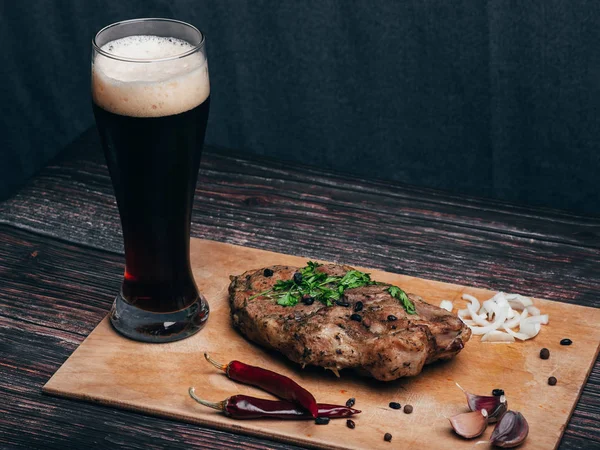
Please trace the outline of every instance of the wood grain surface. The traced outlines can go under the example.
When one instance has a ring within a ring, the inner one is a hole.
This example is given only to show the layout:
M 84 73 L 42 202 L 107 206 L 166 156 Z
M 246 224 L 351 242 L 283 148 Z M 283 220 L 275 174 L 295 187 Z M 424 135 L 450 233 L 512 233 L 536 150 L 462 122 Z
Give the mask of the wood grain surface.
M 597 354 L 600 343 L 600 309 L 536 299 L 535 305 L 552 320 L 534 340 L 511 345 L 482 343 L 479 336 L 472 339 L 454 360 L 425 367 L 422 375 L 386 383 L 356 376 L 349 371 L 343 371 L 340 378 L 317 368 L 302 369 L 274 352 L 268 352 L 247 341 L 232 328 L 228 297 L 229 275 L 238 275 L 248 270 L 273 265 L 305 266 L 307 258 L 286 255 L 211 241 L 193 239 L 191 247 L 192 268 L 197 284 L 209 302 L 211 309 L 209 322 L 201 332 L 186 340 L 164 345 L 144 344 L 120 337 L 105 318 L 43 388 L 45 392 L 214 427 L 220 429 L 274 439 L 315 448 L 342 449 L 388 448 L 382 436 L 391 431 L 395 445 L 407 450 L 433 449 L 446 450 L 470 449 L 475 442 L 461 439 L 452 433 L 447 418 L 468 410 L 464 395 L 453 383 L 458 382 L 470 391 L 489 395 L 494 388 L 500 386 L 505 390 L 510 408 L 521 412 L 527 419 L 530 429 L 528 441 L 520 448 L 544 450 L 556 448 Z M 316 425 L 312 421 L 234 420 L 194 402 L 187 394 L 189 386 L 195 386 L 199 396 L 211 401 L 220 401 L 232 395 L 243 394 L 270 398 L 263 391 L 233 382 L 205 361 L 201 355 L 207 351 L 219 361 L 242 360 L 250 364 L 270 369 L 296 379 L 323 403 L 344 404 L 349 397 L 354 397 L 362 413 L 354 417 L 357 427 L 349 432 L 344 420 L 334 420 L 327 427 Z M 464 293 L 475 295 L 482 301 L 492 297 L 495 292 L 362 268 L 371 274 L 373 279 L 396 285 L 435 304 L 444 299 L 452 299 L 457 307 L 464 308 L 467 303 L 459 297 Z M 413 414 L 407 415 L 387 407 L 390 400 L 414 406 Z M 541 347 L 550 348 L 551 358 L 543 361 L 538 355 Z M 569 335 L 575 343 L 567 347 L 558 344 L 564 335 Z M 555 386 L 548 386 L 547 378 L 554 375 L 560 382 Z M 480 440 L 488 439 L 493 427 L 489 427 Z M 540 393 L 534 399 L 530 392 Z
M 600 307 L 600 220 L 557 211 L 528 208 L 486 200 L 460 197 L 408 186 L 350 178 L 284 162 L 271 161 L 212 147 L 204 155 L 196 196 L 192 228 L 193 236 L 292 254 L 317 254 L 328 260 L 343 259 L 349 263 L 432 279 L 492 289 L 514 291 L 569 303 Z M 0 205 L 0 391 L 7 402 L 0 402 L 0 447 L 51 448 L 121 445 L 133 448 L 166 447 L 238 448 L 242 443 L 250 448 L 283 448 L 288 446 L 155 418 L 39 395 L 43 384 L 107 312 L 123 272 L 118 212 L 95 132 L 91 129 L 13 198 Z M 600 449 L 600 365 L 597 361 L 561 443 L 560 449 Z

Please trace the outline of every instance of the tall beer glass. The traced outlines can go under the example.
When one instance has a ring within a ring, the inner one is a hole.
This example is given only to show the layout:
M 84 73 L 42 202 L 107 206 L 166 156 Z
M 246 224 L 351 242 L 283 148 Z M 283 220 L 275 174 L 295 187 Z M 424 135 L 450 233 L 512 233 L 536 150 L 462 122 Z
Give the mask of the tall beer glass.
M 147 342 L 169 342 L 185 338 L 200 330 L 206 322 L 209 312 L 208 303 L 198 291 L 191 271 L 189 253 L 191 210 L 209 111 L 210 89 L 204 35 L 194 27 L 179 21 L 163 19 L 135 19 L 110 25 L 98 32 L 93 41 L 92 72 L 93 110 L 117 200 L 123 233 L 126 265 L 122 285 L 111 310 L 110 318 L 115 330 L 130 338 Z

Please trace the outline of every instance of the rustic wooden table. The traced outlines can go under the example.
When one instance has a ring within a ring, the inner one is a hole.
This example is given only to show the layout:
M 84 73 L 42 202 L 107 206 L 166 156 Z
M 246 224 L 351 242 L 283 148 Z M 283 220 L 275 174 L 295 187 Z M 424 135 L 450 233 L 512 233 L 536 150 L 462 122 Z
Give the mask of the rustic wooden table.
M 191 235 L 235 244 L 383 269 L 437 280 L 523 293 L 570 303 L 600 307 L 600 218 L 583 217 L 558 211 L 520 207 L 504 203 L 457 196 L 402 185 L 355 179 L 310 168 L 209 147 L 205 152 L 194 204 Z M 118 214 L 109 177 L 95 132 L 92 128 L 73 143 L 60 159 L 50 165 L 15 196 L 0 205 L 0 429 L 0 448 L 82 448 L 123 446 L 129 448 L 243 448 L 282 449 L 290 446 L 91 404 L 42 395 L 41 387 L 107 313 L 121 280 L 124 262 Z M 560 449 L 600 449 L 600 364 L 597 360 L 560 445 Z

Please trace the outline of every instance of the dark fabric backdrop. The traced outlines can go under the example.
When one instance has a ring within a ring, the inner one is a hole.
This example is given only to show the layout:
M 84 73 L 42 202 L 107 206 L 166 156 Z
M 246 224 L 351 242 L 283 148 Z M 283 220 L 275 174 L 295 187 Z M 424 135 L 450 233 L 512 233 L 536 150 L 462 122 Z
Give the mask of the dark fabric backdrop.
M 194 24 L 207 33 L 212 96 L 208 143 L 356 174 L 539 205 L 600 214 L 598 174 L 600 167 L 600 0 L 429 0 L 343 1 L 141 0 L 135 1 L 79 0 L 21 2 L 0 0 L 0 93 L 2 100 L 0 195 L 4 197 L 93 122 L 89 96 L 90 39 L 99 28 L 112 22 L 133 17 L 153 16 L 174 17 Z

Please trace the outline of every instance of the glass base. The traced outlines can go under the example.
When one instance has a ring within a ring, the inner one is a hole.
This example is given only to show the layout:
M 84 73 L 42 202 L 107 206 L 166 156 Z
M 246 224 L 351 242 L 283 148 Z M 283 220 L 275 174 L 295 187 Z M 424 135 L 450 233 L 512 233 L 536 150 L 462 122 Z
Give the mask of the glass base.
M 184 339 L 200 331 L 204 326 L 208 318 L 209 312 L 208 303 L 202 296 L 194 303 L 185 309 L 169 313 L 156 313 L 145 311 L 127 303 L 119 293 L 114 302 L 110 314 L 110 320 L 116 331 L 128 338 L 138 341 L 156 343 L 165 343 Z

